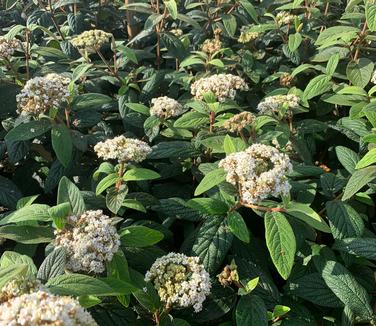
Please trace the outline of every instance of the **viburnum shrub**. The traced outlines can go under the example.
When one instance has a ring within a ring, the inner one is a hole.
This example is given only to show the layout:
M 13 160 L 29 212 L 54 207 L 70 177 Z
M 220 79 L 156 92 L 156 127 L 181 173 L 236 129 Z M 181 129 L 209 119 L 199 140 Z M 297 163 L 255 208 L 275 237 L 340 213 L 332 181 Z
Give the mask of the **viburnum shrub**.
M 376 230 L 375 209 L 376 175 L 376 1 L 367 0 L 235 0 L 194 2 L 190 0 L 60 1 L 0 1 L 0 326 L 158 325 L 163 326 L 215 325 L 226 326 L 323 326 L 376 325 Z

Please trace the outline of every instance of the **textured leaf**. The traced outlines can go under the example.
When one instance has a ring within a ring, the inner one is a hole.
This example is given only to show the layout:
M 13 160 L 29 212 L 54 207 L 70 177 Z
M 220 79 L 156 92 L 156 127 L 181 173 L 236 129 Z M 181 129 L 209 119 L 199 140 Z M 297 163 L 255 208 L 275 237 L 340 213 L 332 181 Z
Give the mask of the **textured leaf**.
M 17 201 L 22 197 L 22 195 L 20 191 L 16 185 L 10 180 L 0 175 L 0 204 L 13 210 L 16 206 Z
M 37 278 L 44 282 L 48 281 L 50 279 L 60 275 L 64 274 L 65 270 L 66 258 L 66 253 L 64 248 L 60 247 L 53 250 L 45 259 L 42 263 L 39 269 L 37 274 Z
M 161 241 L 164 237 L 163 233 L 153 229 L 144 226 L 138 225 L 134 225 L 136 226 L 131 226 L 121 229 L 120 234 L 122 244 L 127 247 L 144 247 L 151 246 Z
M 197 187 L 195 191 L 194 195 L 197 196 L 203 193 L 217 185 L 226 180 L 226 177 L 227 173 L 222 169 L 216 169 L 206 174 Z
M 334 243 L 333 249 L 341 250 L 342 251 L 369 259 L 376 260 L 376 238 L 345 238 L 347 239 L 336 240 L 335 245 Z
M 13 251 L 5 251 L 2 255 L 0 261 L 0 270 L 4 269 L 10 266 L 15 265 L 19 266 L 20 265 L 25 265 L 27 266 L 27 270 L 24 274 L 28 276 L 34 277 L 37 272 L 37 269 L 34 263 L 32 258 L 26 255 L 23 255 Z
M 376 178 L 376 166 L 372 166 L 359 170 L 355 171 L 349 180 L 345 189 L 342 199 L 344 201 L 350 198 L 355 194 L 368 183 L 372 181 Z
M 376 163 L 376 148 L 373 148 L 357 163 L 355 168 L 358 169 L 360 169 L 368 166 L 372 164 Z
M 118 190 L 114 187 L 109 189 L 106 195 L 106 204 L 109 210 L 115 214 L 119 211 L 121 207 L 128 192 L 128 187 L 124 185 L 123 184 L 119 190 Z
M 52 220 L 48 211 L 49 210 L 49 206 L 48 205 L 40 204 L 32 204 L 32 205 L 21 208 L 0 221 L 0 225 L 2 225 L 8 223 L 17 223 L 25 221 L 48 221 Z
M 160 178 L 160 175 L 156 172 L 152 170 L 148 169 L 140 168 L 133 168 L 129 170 L 124 174 L 123 179 L 126 181 L 134 181 L 147 180 L 151 180 Z
M 0 237 L 12 240 L 20 243 L 27 244 L 31 244 L 48 243 L 54 239 L 53 229 L 49 227 L 38 226 L 18 225 L 9 225 L 0 227 Z
M 353 173 L 355 171 L 355 167 L 360 158 L 358 156 L 355 152 L 348 148 L 343 146 L 337 146 L 335 149 L 338 159 L 342 165 L 349 173 Z
M 304 91 L 303 96 L 304 99 L 307 100 L 311 99 L 326 92 L 330 90 L 332 86 L 331 79 L 331 77 L 326 75 L 320 75 L 310 80 Z
M 239 239 L 244 242 L 249 243 L 250 239 L 249 232 L 246 223 L 245 223 L 243 218 L 238 212 L 234 211 L 235 212 L 230 212 L 227 217 L 226 222 L 230 229 L 233 234 Z
M 367 293 L 364 288 L 360 285 L 347 269 L 337 262 L 333 261 L 327 261 L 322 271 L 322 277 L 327 285 L 339 299 L 359 317 L 365 319 L 369 319 L 372 317 L 373 313 L 372 309 L 369 303 L 369 298 Z
M 66 126 L 62 124 L 54 125 L 51 132 L 52 145 L 57 157 L 63 166 L 66 167 L 68 166 L 72 158 L 72 153 L 73 147 L 72 138 L 69 130 Z
M 369 82 L 371 78 L 374 69 L 374 65 L 372 61 L 369 59 L 365 58 L 361 58 L 356 62 L 352 62 L 352 61 L 347 65 L 346 72 L 347 76 L 349 79 L 353 84 L 353 85 L 358 86 L 364 88 Z
M 268 326 L 267 311 L 265 305 L 262 299 L 256 295 L 248 295 L 246 296 L 242 296 L 239 301 L 236 307 L 235 313 L 236 323 L 237 326 Z
M 231 245 L 233 237 L 231 233 L 226 226 L 224 218 L 221 217 L 209 216 L 197 231 L 194 243 L 192 249 L 192 253 L 200 258 L 200 260 L 204 265 L 208 272 L 212 274 L 220 267 Z
M 5 138 L 6 141 L 22 141 L 36 138 L 42 135 L 51 129 L 52 126 L 49 120 L 44 119 L 42 120 L 37 120 L 28 122 L 21 124 L 9 131 Z
M 359 237 L 363 234 L 364 228 L 364 224 L 363 220 L 359 214 L 349 205 L 340 201 L 330 201 L 326 203 L 327 215 L 334 238 L 339 239 L 347 238 L 352 237 Z
M 85 210 L 85 204 L 81 194 L 77 186 L 73 183 L 66 177 L 62 177 L 59 183 L 57 198 L 57 204 L 68 202 L 70 203 L 72 208 L 72 212 L 75 214 L 80 214 L 84 212 Z
M 287 219 L 282 213 L 276 212 L 269 212 L 264 216 L 265 224 L 265 231 L 266 243 L 270 253 L 272 260 L 280 275 L 286 280 L 289 276 L 293 267 L 296 249 L 296 242 L 294 233 Z
M 291 34 L 289 35 L 288 44 L 290 51 L 293 52 L 298 49 L 302 41 L 302 37 L 300 33 L 294 33 L 296 34 Z

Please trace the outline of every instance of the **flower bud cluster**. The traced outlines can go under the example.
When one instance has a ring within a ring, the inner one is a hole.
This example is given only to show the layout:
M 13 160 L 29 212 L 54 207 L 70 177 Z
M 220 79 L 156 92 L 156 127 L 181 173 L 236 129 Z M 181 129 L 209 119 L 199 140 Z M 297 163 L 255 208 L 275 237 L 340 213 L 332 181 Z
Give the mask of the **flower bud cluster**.
M 146 157 L 150 154 L 152 150 L 148 144 L 140 140 L 131 138 L 127 138 L 122 135 L 116 137 L 112 139 L 108 139 L 102 142 L 97 143 L 94 147 L 94 150 L 97 154 L 97 156 L 106 160 L 112 159 L 116 159 L 120 162 L 140 162 L 146 159 Z
M 202 47 L 202 51 L 210 55 L 211 55 L 220 50 L 222 45 L 222 42 L 218 39 L 207 39 L 203 42 Z
M 244 29 L 246 30 L 242 30 L 240 35 L 238 39 L 238 42 L 241 43 L 247 43 L 252 41 L 258 38 L 258 37 L 262 34 L 258 32 L 254 32 L 249 29 Z
M 275 148 L 271 146 L 260 144 L 253 144 L 244 151 L 231 154 L 219 162 L 219 167 L 224 169 L 227 173 L 226 181 L 237 187 L 242 202 L 246 204 L 254 204 L 265 199 L 270 196 L 276 197 L 288 194 L 291 187 L 287 179 L 286 174 L 292 171 L 292 167 L 289 158 L 286 154 L 281 153 Z
M 280 85 L 284 87 L 291 87 L 294 83 L 294 78 L 291 74 L 287 73 L 284 73 L 280 76 L 279 81 Z
M 44 291 L 38 291 L 36 292 L 23 294 L 7 301 L 0 305 L 0 325 L 5 326 L 92 326 L 98 325 L 92 317 L 89 312 L 82 308 L 77 300 L 67 296 L 56 296 Z
M 199 257 L 189 257 L 183 254 L 175 253 L 170 253 L 157 259 L 153 264 L 145 276 L 145 281 L 152 282 L 160 297 L 161 301 L 165 304 L 167 308 L 178 307 L 183 308 L 193 306 L 195 312 L 202 311 L 202 304 L 210 292 L 211 286 L 209 274 L 205 271 L 204 266 L 199 263 Z
M 286 105 L 288 109 L 298 108 L 300 101 L 299 97 L 293 94 L 289 94 L 287 95 L 278 95 L 266 97 L 263 101 L 258 104 L 257 109 L 258 110 L 260 114 L 265 114 L 278 113 L 279 109 Z
M 25 294 L 32 293 L 42 289 L 42 285 L 40 281 L 32 277 L 21 277 L 23 278 L 14 279 L 10 281 L 3 286 L 0 291 L 0 304 L 1 304 L 15 297 Z
M 150 109 L 150 114 L 158 117 L 162 119 L 168 119 L 168 118 L 177 116 L 183 113 L 183 108 L 181 104 L 180 104 L 175 100 L 166 96 L 155 98 L 151 99 L 152 106 Z
M 177 37 L 181 37 L 183 35 L 183 31 L 182 30 L 178 28 L 173 28 L 175 29 L 171 29 L 169 32 L 175 36 Z
M 85 31 L 71 40 L 72 45 L 77 48 L 85 50 L 89 53 L 93 53 L 100 49 L 103 45 L 109 41 L 112 36 L 112 34 L 101 30 L 94 29 L 94 30 Z
M 239 132 L 243 130 L 246 127 L 250 125 L 255 122 L 255 117 L 252 113 L 245 111 L 235 115 L 224 122 L 223 127 L 228 130 L 232 132 Z
M 8 39 L 1 37 L 0 40 L 0 59 L 3 59 L 10 60 L 16 50 L 20 49 L 21 45 L 21 42 L 17 39 L 8 40 Z
M 296 16 L 297 15 L 290 14 L 289 12 L 285 11 L 281 11 L 277 13 L 276 18 L 277 24 L 281 26 L 284 25 L 290 24 L 295 20 Z
M 52 73 L 42 77 L 36 77 L 29 80 L 26 83 L 20 94 L 16 96 L 19 111 L 22 112 L 34 115 L 38 115 L 47 111 L 53 107 L 57 107 L 68 100 L 70 94 L 68 86 L 70 82 L 70 79 L 58 74 Z
M 229 286 L 235 283 L 239 282 L 239 277 L 237 269 L 237 266 L 233 260 L 230 265 L 226 265 L 220 274 L 217 275 L 218 280 L 221 285 L 225 286 Z
M 236 94 L 236 90 L 243 90 L 245 91 L 249 89 L 247 84 L 241 77 L 230 74 L 216 74 L 209 77 L 202 78 L 194 82 L 191 86 L 191 94 L 194 95 L 195 99 L 200 100 L 204 99 L 204 94 L 208 92 L 212 92 L 217 98 L 218 102 L 223 102 L 227 99 L 234 99 Z
M 79 216 L 72 215 L 67 218 L 67 222 L 64 228 L 55 231 L 55 246 L 65 248 L 67 255 L 67 269 L 74 272 L 81 271 L 98 274 L 102 273 L 105 269 L 105 263 L 111 261 L 114 254 L 118 251 L 120 244 L 119 236 L 116 229 L 111 223 L 111 219 L 100 210 L 95 211 L 87 211 Z

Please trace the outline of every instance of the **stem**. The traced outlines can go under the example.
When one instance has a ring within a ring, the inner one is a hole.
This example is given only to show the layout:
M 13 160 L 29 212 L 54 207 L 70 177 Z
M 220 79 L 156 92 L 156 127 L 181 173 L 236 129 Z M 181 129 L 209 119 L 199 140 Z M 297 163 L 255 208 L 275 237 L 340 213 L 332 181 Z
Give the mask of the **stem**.
M 123 81 L 115 70 L 112 68 L 104 57 L 102 53 L 98 50 L 96 50 L 96 52 L 99 56 L 103 62 L 107 67 L 112 75 L 119 80 L 120 83 L 123 84 Z
M 122 179 L 124 172 L 124 162 L 121 162 L 120 165 L 118 173 L 118 175 L 120 179 L 116 182 L 116 186 L 115 186 L 118 193 L 119 191 L 123 181 Z
M 240 136 L 246 145 L 248 145 L 248 141 L 245 136 L 243 130 L 240 130 L 239 133 Z
M 63 41 L 65 41 L 65 37 L 64 36 L 61 32 L 60 28 L 57 22 L 56 21 L 55 13 L 52 6 L 52 2 L 53 1 L 49 0 L 48 1 L 49 10 L 51 15 L 51 19 L 58 33 Z
M 26 72 L 26 79 L 28 80 L 30 79 L 30 75 L 29 58 L 29 52 L 30 44 L 29 35 L 29 31 L 27 28 L 25 31 L 25 37 L 26 45 L 24 50 L 25 54 L 25 58 Z
M 70 128 L 70 110 L 69 108 L 65 108 L 65 112 L 66 124 L 67 128 Z
M 270 207 L 260 206 L 252 204 L 246 204 L 242 202 L 240 202 L 242 206 L 253 209 L 266 212 L 282 212 L 286 211 L 286 209 L 282 207 Z
M 212 133 L 213 131 L 213 126 L 215 122 L 215 112 L 213 111 L 211 111 L 209 117 L 210 126 L 209 127 L 209 132 Z
M 359 48 L 360 43 L 361 43 L 366 31 L 368 26 L 367 21 L 366 21 L 363 26 L 363 28 L 360 33 L 357 39 L 358 43 L 353 60 L 356 61 L 358 58 L 360 54 L 360 46 Z

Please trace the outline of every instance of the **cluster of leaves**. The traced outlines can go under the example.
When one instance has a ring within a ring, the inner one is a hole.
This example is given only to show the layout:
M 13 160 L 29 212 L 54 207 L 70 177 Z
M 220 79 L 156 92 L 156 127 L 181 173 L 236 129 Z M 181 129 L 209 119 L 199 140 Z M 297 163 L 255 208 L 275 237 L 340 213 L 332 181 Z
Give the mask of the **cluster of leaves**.
M 239 0 L 194 2 L 169 0 L 148 2 L 84 1 L 70 0 L 25 2 L 10 0 L 0 7 L 0 26 L 3 36 L 21 40 L 24 46 L 9 60 L 0 60 L 0 203 L 0 237 L 7 240 L 0 246 L 0 288 L 10 279 L 26 274 L 37 275 L 53 293 L 77 296 L 83 306 L 88 307 L 100 325 L 203 325 L 207 324 L 248 326 L 279 325 L 351 325 L 355 323 L 374 323 L 376 239 L 374 224 L 374 196 L 376 189 L 376 109 L 373 80 L 376 45 L 376 5 L 371 1 L 351 0 L 347 1 L 329 0 L 260 1 Z M 225 180 L 225 172 L 216 165 L 227 154 L 243 150 L 253 143 L 275 144 L 276 140 L 282 150 L 286 149 L 293 163 L 293 171 L 290 175 L 291 199 L 264 201 L 263 206 L 245 207 L 237 204 L 237 193 Z M 70 213 L 78 214 L 89 209 L 100 209 L 117 218 L 122 247 L 101 277 L 65 273 L 65 251 L 51 248 L 53 232 Z M 198 256 L 212 278 L 212 291 L 201 312 L 195 315 L 190 309 L 173 310 L 166 313 L 151 285 L 144 282 L 143 275 L 157 258 L 171 251 Z M 42 119 L 35 119 L 17 114 L 16 96 L 27 80 L 51 72 L 66 73 L 78 87 L 69 102 Z M 121 165 L 98 160 L 92 148 L 97 142 L 120 134 L 148 141 L 153 149 L 146 162 L 128 167 L 125 174 Z M 257 106 L 265 96 L 296 94 L 302 103 L 290 114 L 258 115 L 252 129 L 240 134 L 227 132 L 222 126 L 225 121 L 241 110 L 257 114 Z M 250 90 L 238 94 L 236 99 L 220 103 L 209 93 L 202 102 L 192 98 L 189 87 L 194 80 L 217 73 L 231 73 L 245 78 Z M 69 43 L 73 37 L 94 27 L 113 34 L 114 41 L 88 57 L 84 57 Z M 165 120 L 150 115 L 151 98 L 165 95 L 179 100 L 186 112 L 176 118 Z M 236 264 L 240 282 L 223 288 L 216 277 L 230 261 Z M 221 49 L 209 54 L 202 51 L 203 41 L 216 38 L 221 40 Z M 260 35 L 248 43 L 237 42 L 243 30 Z M 284 24 L 275 19 L 282 10 L 294 16 L 291 22 Z M 182 36 L 171 32 L 181 28 Z

